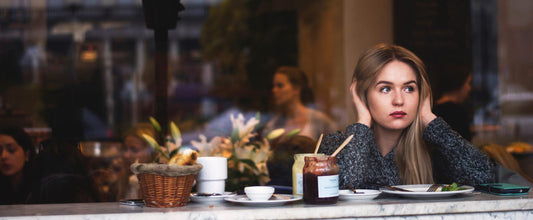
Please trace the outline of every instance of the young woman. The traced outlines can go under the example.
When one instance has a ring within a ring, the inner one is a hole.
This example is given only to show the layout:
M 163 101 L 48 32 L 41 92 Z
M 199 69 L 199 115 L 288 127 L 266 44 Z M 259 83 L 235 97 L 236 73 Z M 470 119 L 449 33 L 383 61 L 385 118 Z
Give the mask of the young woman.
M 123 159 L 125 172 L 122 176 L 121 181 L 122 182 L 120 191 L 121 191 L 120 199 L 135 199 L 143 197 L 139 192 L 140 188 L 137 177 L 131 172 L 130 167 L 134 162 L 145 163 L 149 163 L 153 161 L 154 157 L 154 150 L 142 136 L 143 133 L 156 138 L 156 132 L 150 123 L 139 123 L 125 133 L 123 144 Z
M 277 69 L 273 79 L 273 86 L 272 91 L 276 114 L 266 125 L 266 132 L 278 128 L 283 128 L 288 132 L 298 128 L 302 131 L 298 134 L 306 136 L 317 140 L 321 133 L 330 132 L 335 130 L 335 124 L 328 116 L 321 112 L 304 106 L 313 101 L 312 93 L 306 74 L 301 70 L 295 67 L 289 66 L 282 66 Z
M 330 155 L 349 135 L 354 134 L 354 138 L 350 142 L 337 156 L 337 161 L 340 171 L 339 182 L 341 188 L 349 184 L 357 188 L 377 188 L 384 185 L 446 183 L 456 182 L 466 184 L 475 185 L 486 182 L 492 182 L 494 175 L 487 157 L 448 126 L 441 118 L 437 118 L 431 111 L 431 91 L 428 78 L 421 60 L 409 50 L 399 46 L 380 44 L 362 54 L 355 69 L 350 89 L 358 118 L 357 123 L 347 126 L 345 133 L 339 132 L 328 135 L 321 144 L 320 151 Z
M 31 190 L 31 186 L 32 182 L 30 178 L 31 176 L 29 163 L 34 159 L 35 153 L 32 141 L 30 137 L 22 128 L 16 127 L 0 128 L 0 205 L 5 204 L 19 204 L 26 203 L 27 198 Z

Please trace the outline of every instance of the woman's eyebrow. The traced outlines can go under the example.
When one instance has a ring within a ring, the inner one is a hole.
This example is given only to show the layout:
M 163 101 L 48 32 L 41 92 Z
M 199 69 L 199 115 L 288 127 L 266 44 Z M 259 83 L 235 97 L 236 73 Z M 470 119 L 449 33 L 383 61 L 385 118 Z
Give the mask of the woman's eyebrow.
M 418 83 L 414 80 L 410 80 L 412 81 L 409 81 L 403 84 L 406 85 L 411 84 L 414 83 L 412 84 L 416 84 Z
M 379 81 L 375 84 L 376 86 L 382 84 L 392 85 L 393 83 L 389 81 L 388 81 L 383 80 Z M 416 80 L 410 80 L 412 81 L 408 81 L 404 83 L 402 84 L 404 85 L 413 84 L 417 84 Z
M 377 82 L 376 82 L 375 86 L 376 84 L 376 86 L 382 84 L 387 84 L 388 85 L 393 84 L 393 83 L 389 81 L 382 80 Z

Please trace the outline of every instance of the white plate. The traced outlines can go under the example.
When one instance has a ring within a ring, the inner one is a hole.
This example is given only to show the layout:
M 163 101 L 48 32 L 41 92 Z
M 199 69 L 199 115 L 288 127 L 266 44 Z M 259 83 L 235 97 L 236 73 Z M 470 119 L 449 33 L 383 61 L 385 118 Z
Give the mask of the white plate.
M 285 203 L 297 201 L 302 199 L 302 196 L 297 195 L 285 194 L 276 194 L 279 196 L 275 196 L 268 200 L 264 201 L 253 201 L 249 199 L 246 195 L 239 195 L 231 197 L 224 198 L 225 200 L 229 202 L 236 203 L 248 206 L 277 206 L 285 204 Z
M 370 200 L 375 198 L 381 194 L 381 191 L 377 190 L 367 189 L 356 189 L 357 194 L 354 194 L 352 190 L 339 190 L 339 199 L 342 200 Z
M 471 193 L 474 189 L 474 187 L 465 185 L 458 186 L 461 188 L 466 188 L 462 190 L 452 191 L 426 192 L 427 190 L 432 184 L 419 184 L 417 185 L 397 185 L 396 187 L 402 188 L 404 189 L 414 191 L 412 192 L 408 192 L 398 191 L 386 189 L 382 189 L 382 192 L 401 196 L 411 198 L 436 198 L 447 197 L 456 195 L 460 194 Z
M 230 192 L 225 192 L 224 194 L 220 195 L 202 196 L 198 196 L 198 194 L 196 193 L 191 194 L 190 198 L 193 202 L 204 203 L 215 203 L 224 201 L 224 198 L 235 196 L 237 194 Z

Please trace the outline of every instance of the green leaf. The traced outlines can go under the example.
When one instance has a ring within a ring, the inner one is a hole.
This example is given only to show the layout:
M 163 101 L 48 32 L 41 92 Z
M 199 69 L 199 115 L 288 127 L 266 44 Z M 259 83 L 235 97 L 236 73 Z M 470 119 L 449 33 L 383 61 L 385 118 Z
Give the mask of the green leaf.
M 285 131 L 285 129 L 281 128 L 277 128 L 279 129 L 272 130 L 272 131 L 268 133 L 267 138 L 267 140 L 272 140 L 277 138 L 282 135 Z
M 162 156 L 168 160 L 169 158 L 170 160 L 169 156 L 166 156 L 168 155 L 164 152 L 163 151 L 160 147 L 156 147 L 155 150 L 161 154 L 161 156 Z
M 451 185 L 443 187 L 441 190 L 442 191 L 454 191 L 458 190 L 458 186 L 457 183 L 453 182 Z
M 180 148 L 177 148 L 173 150 L 169 153 L 169 158 L 173 158 L 179 151 Z
M 254 169 L 256 170 L 258 169 L 256 165 L 253 160 L 249 159 L 239 159 L 239 161 L 248 165 Z
M 238 141 L 240 139 L 239 134 L 239 130 L 237 127 L 232 130 L 231 138 L 231 142 L 234 143 Z
M 286 134 L 286 137 L 289 138 L 290 138 L 300 133 L 301 129 L 295 129 Z
M 172 123 L 171 121 L 170 126 L 171 135 L 174 140 L 175 141 L 181 138 L 181 133 L 179 129 L 173 121 Z
M 151 147 L 155 149 L 155 151 L 159 152 L 162 156 L 168 159 L 169 159 L 168 155 L 162 150 L 157 142 L 154 138 L 146 134 L 142 134 L 143 138 L 148 142 Z
M 159 123 L 155 118 L 151 117 L 149 117 L 149 119 L 152 125 L 156 131 L 156 132 L 160 133 L 162 131 L 161 128 L 161 127 Z
M 255 117 L 257 121 L 260 121 L 261 118 L 260 113 L 261 112 L 257 112 Z M 256 130 L 257 128 L 260 124 L 261 123 L 259 123 L 256 124 Z
M 456 190 L 458 186 L 456 182 L 453 182 L 451 186 L 453 190 Z
M 147 134 L 142 134 L 143 138 L 147 141 L 150 146 L 155 149 L 155 148 L 159 148 L 159 144 L 157 142 L 154 138 Z

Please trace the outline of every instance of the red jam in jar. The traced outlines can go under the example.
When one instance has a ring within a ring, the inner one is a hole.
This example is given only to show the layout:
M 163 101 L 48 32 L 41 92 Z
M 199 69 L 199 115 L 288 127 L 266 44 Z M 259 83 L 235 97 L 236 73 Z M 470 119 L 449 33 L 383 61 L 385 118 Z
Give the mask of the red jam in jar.
M 339 195 L 339 169 L 336 163 L 336 159 L 337 158 L 323 155 L 318 155 L 314 156 L 305 156 L 305 164 L 303 170 L 303 198 L 305 203 L 314 204 L 333 204 L 337 203 Z

